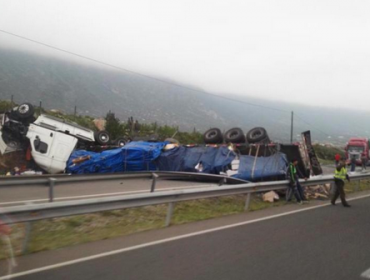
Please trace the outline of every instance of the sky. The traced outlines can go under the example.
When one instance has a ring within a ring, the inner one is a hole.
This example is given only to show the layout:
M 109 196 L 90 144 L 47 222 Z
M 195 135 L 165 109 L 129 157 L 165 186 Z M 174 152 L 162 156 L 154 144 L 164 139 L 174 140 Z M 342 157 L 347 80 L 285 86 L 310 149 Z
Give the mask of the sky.
M 294 0 L 223 0 L 108 0 L 104 1 L 86 0 L 0 0 L 0 29 L 111 64 L 148 75 L 163 77 L 183 83 L 196 86 L 210 92 L 226 95 L 233 94 L 312 105 L 340 107 L 370 111 L 370 31 L 370 0 L 312 0 L 308 1 Z M 0 45 L 83 62 L 84 61 L 0 32 Z

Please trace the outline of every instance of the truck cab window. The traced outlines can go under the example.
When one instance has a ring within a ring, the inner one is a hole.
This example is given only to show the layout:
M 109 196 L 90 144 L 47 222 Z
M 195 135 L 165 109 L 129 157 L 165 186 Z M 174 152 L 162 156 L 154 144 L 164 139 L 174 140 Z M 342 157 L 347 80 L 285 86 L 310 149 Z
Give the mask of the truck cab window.
M 41 141 L 39 137 L 36 137 L 35 141 L 34 139 L 34 145 L 35 151 L 37 151 L 43 154 L 47 153 L 48 147 L 48 145 L 44 142 Z

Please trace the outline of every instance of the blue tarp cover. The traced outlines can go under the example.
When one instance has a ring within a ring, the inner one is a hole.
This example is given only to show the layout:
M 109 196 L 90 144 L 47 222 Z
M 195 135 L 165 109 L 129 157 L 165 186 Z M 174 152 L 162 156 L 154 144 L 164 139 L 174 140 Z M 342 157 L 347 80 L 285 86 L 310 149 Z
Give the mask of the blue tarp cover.
M 201 162 L 203 169 L 202 173 L 218 174 L 222 171 L 225 171 L 227 166 L 230 164 L 235 157 L 235 154 L 226 147 L 187 147 L 181 146 L 170 150 L 162 152 L 162 154 L 157 158 L 156 163 L 157 166 L 160 171 L 172 171 L 195 172 L 200 172 L 195 167 Z
M 258 157 L 243 155 L 240 156 L 240 161 L 238 173 L 231 177 L 252 181 L 258 181 L 269 178 L 278 176 L 283 178 L 286 174 L 288 163 L 286 155 L 282 153 L 277 153 L 273 155 L 268 157 Z
M 110 173 L 115 172 L 156 170 L 156 167 L 153 162 L 161 153 L 161 151 L 168 142 L 158 142 L 154 143 L 150 142 L 131 142 L 124 146 L 125 147 L 105 151 L 98 153 L 81 150 L 78 150 L 73 153 L 69 159 L 67 165 L 67 172 L 75 174 L 98 173 Z M 92 157 L 88 160 L 79 164 L 73 164 L 72 160 L 81 157 L 85 157 L 86 156 Z

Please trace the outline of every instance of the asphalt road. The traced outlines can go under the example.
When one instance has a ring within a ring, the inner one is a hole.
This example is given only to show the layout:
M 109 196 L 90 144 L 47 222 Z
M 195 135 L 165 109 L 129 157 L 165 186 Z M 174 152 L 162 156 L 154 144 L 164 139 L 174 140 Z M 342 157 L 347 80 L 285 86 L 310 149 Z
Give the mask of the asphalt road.
M 217 280 L 250 279 L 256 280 L 285 279 L 304 280 L 323 279 L 327 280 L 354 279 L 365 279 L 359 276 L 370 267 L 370 240 L 369 236 L 370 228 L 370 198 L 352 201 L 353 208 L 345 208 L 340 205 L 323 207 L 311 210 L 245 225 L 163 243 L 58 268 L 15 278 L 22 280 L 48 279 L 53 280 L 76 279 L 81 280 L 103 279 L 116 280 L 129 279 L 142 280 L 187 279 Z
M 151 179 L 127 179 L 123 180 L 114 180 L 78 183 L 64 184 L 56 185 L 54 191 L 54 195 L 56 199 L 77 199 L 109 195 L 120 195 L 144 192 L 149 192 L 151 187 L 152 181 Z M 44 202 L 48 199 L 49 189 L 47 186 L 43 185 L 37 186 L 18 186 L 4 187 L 0 188 L 0 207 L 13 206 L 11 205 L 22 204 L 33 201 L 33 203 Z M 211 186 L 217 185 L 213 183 L 206 183 L 183 181 L 157 180 L 156 187 L 156 191 L 180 188 L 187 188 Z

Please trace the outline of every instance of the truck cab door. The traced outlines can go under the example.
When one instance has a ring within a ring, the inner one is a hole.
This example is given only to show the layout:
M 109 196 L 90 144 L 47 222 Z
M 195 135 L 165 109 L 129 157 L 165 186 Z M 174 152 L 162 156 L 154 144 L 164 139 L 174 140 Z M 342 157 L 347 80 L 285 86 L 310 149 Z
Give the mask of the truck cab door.
M 31 124 L 27 133 L 27 137 L 30 141 L 31 146 L 32 150 L 31 153 L 33 158 L 38 165 L 47 172 L 52 174 L 59 173 L 63 172 L 66 167 L 67 160 L 68 160 L 77 143 L 77 139 L 75 137 L 51 130 L 37 125 Z

